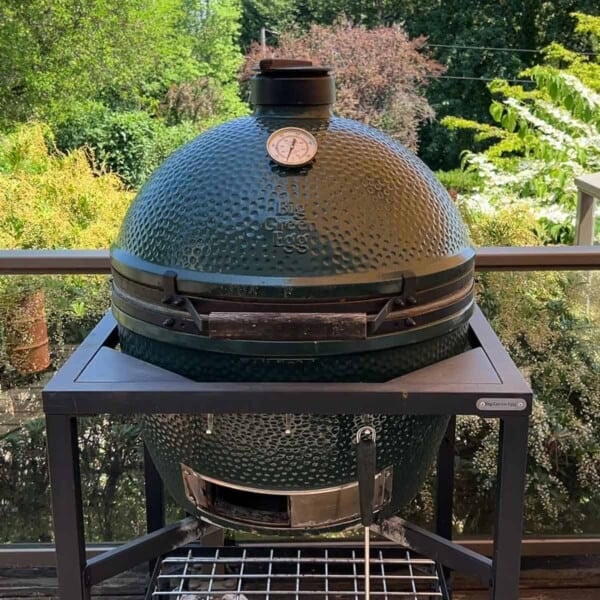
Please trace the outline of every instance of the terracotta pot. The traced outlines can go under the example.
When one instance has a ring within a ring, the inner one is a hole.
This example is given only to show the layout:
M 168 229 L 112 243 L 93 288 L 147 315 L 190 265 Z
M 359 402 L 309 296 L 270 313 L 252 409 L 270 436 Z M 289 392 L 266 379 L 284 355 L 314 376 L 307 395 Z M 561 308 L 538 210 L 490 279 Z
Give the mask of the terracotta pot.
M 45 307 L 45 291 L 39 289 L 12 295 L 8 300 L 5 326 L 7 335 L 7 348 L 8 360 L 15 370 L 22 374 L 30 374 L 39 372 L 49 367 L 50 363 L 49 345 Z

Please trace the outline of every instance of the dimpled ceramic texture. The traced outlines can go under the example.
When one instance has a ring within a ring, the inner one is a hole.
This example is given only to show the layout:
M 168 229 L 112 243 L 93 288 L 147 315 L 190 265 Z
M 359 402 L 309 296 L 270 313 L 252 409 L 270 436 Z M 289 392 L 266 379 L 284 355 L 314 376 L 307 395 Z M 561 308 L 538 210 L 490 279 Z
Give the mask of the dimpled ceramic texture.
M 270 276 L 313 276 L 391 272 L 415 267 L 429 258 L 455 255 L 469 245 L 466 230 L 450 197 L 428 168 L 410 152 L 379 131 L 348 119 L 282 119 L 245 117 L 209 130 L 172 155 L 145 184 L 128 212 L 115 246 L 147 261 L 167 267 L 222 274 Z M 319 146 L 315 161 L 307 167 L 294 169 L 277 166 L 267 155 L 265 142 L 272 131 L 287 126 L 300 126 L 314 134 Z
M 293 415 L 287 423 L 282 415 L 215 415 L 212 432 L 207 435 L 207 417 L 183 415 L 148 415 L 141 418 L 144 439 L 167 487 L 180 505 L 192 514 L 204 514 L 186 500 L 179 465 L 183 463 L 204 475 L 261 489 L 318 489 L 350 482 L 356 480 L 356 466 L 353 440 L 362 418 L 348 415 Z M 401 375 L 460 352 L 464 349 L 468 325 L 463 325 L 444 336 L 407 347 L 357 354 L 306 360 L 261 359 L 256 357 L 225 356 L 181 348 L 176 350 L 163 343 L 140 336 L 121 328 L 121 343 L 123 350 L 139 358 L 196 380 L 345 381 L 356 379 L 378 381 Z M 377 469 L 394 466 L 392 502 L 385 509 L 384 515 L 394 514 L 417 494 L 436 454 L 448 421 L 447 417 L 375 415 L 366 419 L 377 429 Z M 208 514 L 213 522 L 229 526 L 237 525 Z M 285 434 L 286 424 L 292 433 Z
M 300 277 L 387 273 L 416 268 L 432 258 L 455 255 L 469 245 L 466 230 L 448 194 L 421 161 L 384 134 L 356 122 L 340 118 L 308 119 L 249 117 L 232 121 L 205 133 L 170 157 L 143 187 L 127 215 L 115 247 L 157 265 L 191 271 L 265 277 Z M 206 434 L 206 416 L 155 415 L 142 418 L 144 438 L 169 491 L 189 513 L 202 515 L 184 496 L 180 464 L 217 479 L 259 489 L 316 489 L 356 481 L 354 436 L 362 418 L 345 415 L 324 416 L 292 415 L 289 435 L 282 415 L 215 415 L 213 433 Z M 198 381 L 384 381 L 460 353 L 467 343 L 467 325 L 463 324 L 439 337 L 415 344 L 377 351 L 295 359 L 232 355 L 183 348 L 148 338 L 120 327 L 122 351 Z M 377 431 L 377 469 L 394 466 L 393 497 L 383 514 L 395 513 L 417 494 L 437 451 L 447 423 L 447 417 L 378 415 L 371 417 Z M 315 135 L 319 148 L 314 163 L 294 170 L 278 166 L 269 158 L 264 144 L 272 131 L 287 126 L 303 127 Z M 209 515 L 212 521 L 232 525 L 226 519 Z

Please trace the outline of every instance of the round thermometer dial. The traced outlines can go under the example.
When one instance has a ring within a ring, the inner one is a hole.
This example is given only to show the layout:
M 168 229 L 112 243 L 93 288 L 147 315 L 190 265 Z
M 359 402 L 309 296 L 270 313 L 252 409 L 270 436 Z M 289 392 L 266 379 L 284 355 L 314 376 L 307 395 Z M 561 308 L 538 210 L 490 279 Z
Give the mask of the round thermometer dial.
M 303 129 L 294 127 L 287 127 L 278 130 L 271 134 L 267 141 L 266 145 L 269 156 L 277 163 L 284 166 L 299 167 L 307 164 L 315 157 L 318 148 L 317 141 L 311 133 Z

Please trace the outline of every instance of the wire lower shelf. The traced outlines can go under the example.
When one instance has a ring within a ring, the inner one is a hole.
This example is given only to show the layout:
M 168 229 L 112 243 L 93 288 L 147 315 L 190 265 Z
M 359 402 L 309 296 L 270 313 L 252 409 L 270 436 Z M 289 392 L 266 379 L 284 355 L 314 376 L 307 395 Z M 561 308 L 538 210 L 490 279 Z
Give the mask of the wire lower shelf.
M 229 546 L 214 548 L 191 545 L 178 552 L 164 557 L 158 565 L 148 590 L 147 600 L 270 600 L 281 599 L 298 600 L 322 598 L 329 600 L 362 600 L 365 596 L 364 556 L 362 547 L 345 545 L 338 547 L 334 544 L 326 546 L 293 547 L 289 545 L 255 546 Z M 408 550 L 395 546 L 373 546 L 370 552 L 370 597 L 384 600 L 400 598 L 407 600 L 447 600 L 448 596 L 441 568 L 435 561 L 416 555 Z

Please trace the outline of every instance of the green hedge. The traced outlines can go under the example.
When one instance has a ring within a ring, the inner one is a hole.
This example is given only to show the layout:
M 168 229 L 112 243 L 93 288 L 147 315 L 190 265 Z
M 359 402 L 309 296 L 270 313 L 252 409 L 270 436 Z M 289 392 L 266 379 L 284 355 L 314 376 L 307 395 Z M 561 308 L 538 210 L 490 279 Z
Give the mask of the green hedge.
M 57 147 L 62 151 L 69 151 L 85 146 L 91 150 L 97 164 L 117 174 L 131 188 L 138 188 L 169 154 L 198 135 L 198 130 L 193 124 L 186 122 L 168 127 L 161 119 L 153 118 L 143 111 L 114 112 L 100 105 L 91 105 L 74 110 L 71 115 L 53 126 Z

